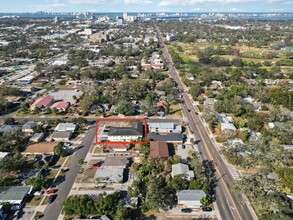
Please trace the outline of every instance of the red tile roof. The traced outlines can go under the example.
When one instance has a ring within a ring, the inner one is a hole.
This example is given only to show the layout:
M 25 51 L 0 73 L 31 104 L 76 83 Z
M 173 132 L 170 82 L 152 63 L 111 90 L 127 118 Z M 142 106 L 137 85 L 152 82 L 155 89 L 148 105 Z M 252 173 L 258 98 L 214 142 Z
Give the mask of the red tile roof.
M 61 102 L 57 102 L 52 105 L 51 108 L 64 109 L 68 108 L 69 104 L 66 102 L 59 101 Z
M 49 96 L 45 96 L 45 97 L 38 99 L 32 104 L 32 106 L 37 107 L 45 107 L 49 105 L 53 102 L 54 99 L 53 98 Z
M 158 141 L 151 141 L 150 144 L 150 156 L 153 157 L 168 158 L 169 156 L 169 151 L 168 146 L 166 142 Z

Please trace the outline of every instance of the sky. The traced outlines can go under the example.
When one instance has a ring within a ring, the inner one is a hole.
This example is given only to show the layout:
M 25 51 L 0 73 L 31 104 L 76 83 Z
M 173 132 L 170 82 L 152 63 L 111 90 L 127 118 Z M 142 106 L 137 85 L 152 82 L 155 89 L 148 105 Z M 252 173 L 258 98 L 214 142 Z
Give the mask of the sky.
M 38 11 L 55 12 L 82 12 L 86 11 L 93 12 L 169 12 L 293 12 L 293 0 L 0 0 L 0 13 L 17 12 L 34 12 Z

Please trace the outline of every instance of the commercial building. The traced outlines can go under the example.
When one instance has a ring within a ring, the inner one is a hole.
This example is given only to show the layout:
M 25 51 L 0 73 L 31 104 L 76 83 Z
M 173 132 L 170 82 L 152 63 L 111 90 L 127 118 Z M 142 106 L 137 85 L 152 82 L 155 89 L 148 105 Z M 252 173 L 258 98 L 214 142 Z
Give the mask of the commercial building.
M 135 141 L 140 138 L 143 138 L 143 123 L 141 122 L 132 122 L 131 127 L 111 127 L 109 128 L 108 139 L 109 141 L 118 142 L 126 142 Z

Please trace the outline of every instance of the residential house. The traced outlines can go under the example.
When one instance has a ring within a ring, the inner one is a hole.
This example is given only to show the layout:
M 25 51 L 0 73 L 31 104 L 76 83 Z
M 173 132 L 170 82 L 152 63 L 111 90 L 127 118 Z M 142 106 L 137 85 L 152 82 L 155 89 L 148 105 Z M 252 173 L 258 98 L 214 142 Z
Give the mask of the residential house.
M 69 103 L 67 102 L 60 101 L 55 103 L 51 106 L 51 109 L 57 109 L 59 112 L 66 111 L 66 110 L 69 106 Z
M 40 141 L 44 138 L 44 134 L 42 133 L 35 133 L 30 139 L 31 142 L 39 142 Z
M 0 130 L 0 134 L 5 134 L 7 132 L 15 131 L 19 129 L 19 126 L 17 125 L 5 125 L 1 127 Z
M 36 128 L 37 124 L 36 122 L 29 122 L 25 123 L 22 127 L 22 132 L 29 133 L 34 133 L 34 129 Z
M 237 130 L 233 123 L 230 123 L 233 121 L 232 117 L 229 117 L 224 114 L 218 114 L 218 121 L 220 122 L 221 126 L 221 131 L 225 134 L 229 133 L 233 133 Z
M 177 196 L 178 202 L 179 205 L 183 205 L 188 208 L 200 208 L 201 204 L 202 205 L 200 201 L 202 198 L 206 197 L 206 195 L 204 191 L 200 190 L 180 190 Z
M 71 138 L 73 134 L 73 132 L 69 131 L 54 131 L 51 136 L 51 139 L 55 141 L 69 141 Z
M 95 179 L 97 179 L 101 182 L 113 182 L 118 183 L 123 182 L 126 169 L 129 163 L 129 161 L 127 157 L 106 157 L 106 158 L 101 168 L 97 169 L 95 176 Z
M 173 164 L 172 167 L 172 172 L 171 174 L 173 178 L 177 175 L 183 175 L 185 179 L 190 180 L 194 178 L 194 172 L 191 170 L 190 170 L 188 165 L 181 163 L 177 163 L 179 164 Z
M 0 187 L 0 203 L 4 203 L 7 202 L 11 204 L 23 204 L 25 200 L 26 197 L 30 194 L 32 190 L 32 186 L 2 186 L 4 187 Z
M 120 141 L 127 142 L 134 141 L 140 138 L 143 138 L 144 130 L 143 132 L 143 127 L 144 127 L 142 122 L 132 122 L 132 123 L 131 127 L 110 127 L 109 130 L 108 136 L 108 140 L 114 142 L 122 142 Z
M 50 106 L 54 101 L 54 99 L 53 98 L 49 96 L 45 96 L 45 97 L 37 99 L 31 106 L 32 110 L 33 109 L 37 107 L 40 108 L 44 108 Z
M 214 98 L 208 98 L 204 100 L 203 104 L 206 105 L 214 105 L 215 104 L 217 100 Z
M 59 132 L 64 131 L 62 132 L 66 131 L 75 132 L 76 128 L 77 130 L 77 125 L 73 123 L 59 123 L 54 130 Z
M 172 122 L 149 122 L 149 130 L 150 132 L 163 133 L 181 133 L 182 131 L 182 129 L 180 125 L 174 125 L 174 123 Z
M 166 142 L 158 141 L 150 141 L 150 157 L 158 157 L 162 159 L 168 159 L 169 155 L 170 156 L 169 152 L 168 145 Z
M 127 151 L 129 149 L 129 145 L 125 144 L 107 144 L 106 146 L 106 150 L 110 152 L 114 151 L 112 152 Z
M 148 138 L 152 141 L 163 141 L 169 143 L 176 143 L 181 144 L 183 143 L 184 137 L 182 133 L 159 133 L 151 132 L 150 134 L 149 132 Z

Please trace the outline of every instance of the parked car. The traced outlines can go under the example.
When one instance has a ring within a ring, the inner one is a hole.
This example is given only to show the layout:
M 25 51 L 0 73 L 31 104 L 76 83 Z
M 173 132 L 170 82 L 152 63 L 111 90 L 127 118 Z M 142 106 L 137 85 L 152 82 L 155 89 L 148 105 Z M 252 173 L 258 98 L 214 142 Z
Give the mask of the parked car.
M 13 205 L 11 208 L 12 211 L 16 211 L 21 209 L 22 208 L 21 205 Z
M 36 191 L 34 194 L 36 196 L 44 194 L 43 193 L 43 191 Z
M 39 211 L 35 214 L 34 219 L 36 220 L 41 218 L 45 215 L 41 212 Z
M 203 211 L 209 212 L 213 210 L 212 209 L 211 207 L 203 206 L 202 208 L 202 212 Z
M 56 191 L 56 189 L 51 188 L 47 190 L 44 192 L 47 194 L 54 194 Z
M 101 164 L 97 163 L 95 164 L 94 165 L 93 163 L 92 168 L 100 168 L 101 166 Z
M 67 142 L 66 142 L 62 144 L 66 147 L 70 147 L 71 145 L 71 143 Z
M 50 195 L 48 200 L 48 204 L 52 203 L 52 201 L 53 203 L 56 198 L 58 196 L 55 194 L 51 195 Z
M 188 113 L 189 112 L 192 110 L 188 109 Z
M 185 213 L 191 213 L 192 211 L 192 209 L 190 208 L 185 208 L 180 210 L 182 211 L 180 212 Z
M 194 113 L 197 115 L 200 113 L 196 112 Z

